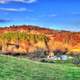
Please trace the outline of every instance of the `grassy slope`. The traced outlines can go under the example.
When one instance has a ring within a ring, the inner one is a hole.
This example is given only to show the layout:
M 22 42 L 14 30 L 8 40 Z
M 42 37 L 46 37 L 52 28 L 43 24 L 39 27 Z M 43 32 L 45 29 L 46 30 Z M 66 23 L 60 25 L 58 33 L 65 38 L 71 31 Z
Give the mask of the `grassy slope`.
M 16 58 L 9 56 L 4 56 L 0 55 L 0 80 L 80 80 L 80 68 L 75 66 L 71 64 L 49 64 L 47 63 L 48 64 L 44 63 L 34 62 L 30 60 L 24 59 Z

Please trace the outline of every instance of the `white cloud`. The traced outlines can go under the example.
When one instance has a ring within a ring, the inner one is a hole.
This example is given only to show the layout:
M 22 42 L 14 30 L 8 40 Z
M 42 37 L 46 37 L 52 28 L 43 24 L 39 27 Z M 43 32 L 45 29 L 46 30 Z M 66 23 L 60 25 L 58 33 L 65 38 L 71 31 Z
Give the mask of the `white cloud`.
M 25 8 L 0 8 L 0 11 L 4 11 L 13 12 L 22 12 L 25 11 L 30 12 L 32 11 Z
M 32 3 L 38 1 L 36 0 L 27 0 L 26 3 Z
M 0 2 L 0 4 L 4 4 L 5 2 L 6 1 L 2 0 Z
M 6 4 L 4 3 L 14 2 L 25 3 L 33 3 L 37 1 L 38 0 L 0 0 L 0 4 Z

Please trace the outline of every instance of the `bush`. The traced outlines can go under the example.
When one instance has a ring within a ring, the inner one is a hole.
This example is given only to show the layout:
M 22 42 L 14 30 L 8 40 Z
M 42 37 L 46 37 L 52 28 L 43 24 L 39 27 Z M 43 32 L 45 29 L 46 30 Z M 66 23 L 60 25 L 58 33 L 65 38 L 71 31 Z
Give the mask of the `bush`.
M 46 58 L 47 57 L 46 52 L 42 49 L 38 48 L 40 49 L 38 49 L 34 52 L 28 53 L 27 56 L 28 57 L 31 59 L 39 59 L 37 60 L 44 58 Z
M 75 56 L 74 54 L 73 63 L 73 64 L 78 65 L 80 64 L 80 54 L 76 54 Z
M 40 62 L 45 62 L 43 63 L 47 62 L 45 63 L 49 62 L 45 59 L 41 59 Z
M 41 59 L 40 62 L 49 63 L 54 63 L 54 60 L 45 59 Z

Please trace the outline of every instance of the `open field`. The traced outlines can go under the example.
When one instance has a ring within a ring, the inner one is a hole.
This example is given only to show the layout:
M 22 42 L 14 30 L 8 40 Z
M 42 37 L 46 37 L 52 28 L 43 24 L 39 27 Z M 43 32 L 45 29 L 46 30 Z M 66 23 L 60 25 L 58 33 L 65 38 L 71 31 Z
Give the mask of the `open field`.
M 0 55 L 0 80 L 80 80 L 80 67 L 78 67 L 72 64 L 57 64 L 55 63 L 56 64 L 42 63 L 38 62 L 29 60 L 27 59 L 22 58 L 18 58 L 10 56 Z

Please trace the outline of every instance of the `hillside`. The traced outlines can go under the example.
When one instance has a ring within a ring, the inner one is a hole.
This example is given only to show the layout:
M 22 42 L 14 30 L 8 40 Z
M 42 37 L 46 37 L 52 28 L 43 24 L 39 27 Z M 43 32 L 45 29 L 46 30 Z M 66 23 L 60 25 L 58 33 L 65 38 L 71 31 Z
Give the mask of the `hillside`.
M 66 47 L 69 51 L 73 51 L 75 49 L 79 51 L 80 51 L 80 32 L 75 32 L 63 31 L 53 30 L 45 28 L 43 28 L 36 26 L 28 25 L 16 26 L 15 25 L 8 27 L 0 28 L 0 50 L 4 52 L 6 51 L 7 52 L 24 52 L 24 53 L 28 52 L 32 52 L 40 48 L 44 49 L 45 50 L 54 51 L 52 50 L 58 49 L 65 50 Z
M 52 64 L 44 63 L 46 64 L 38 62 L 34 62 L 30 60 L 12 57 L 10 56 L 4 56 L 0 55 L 0 80 L 80 80 L 80 67 L 77 67 L 71 64 L 65 64 L 67 63 L 63 64 L 57 64 L 55 63 L 56 64 Z

